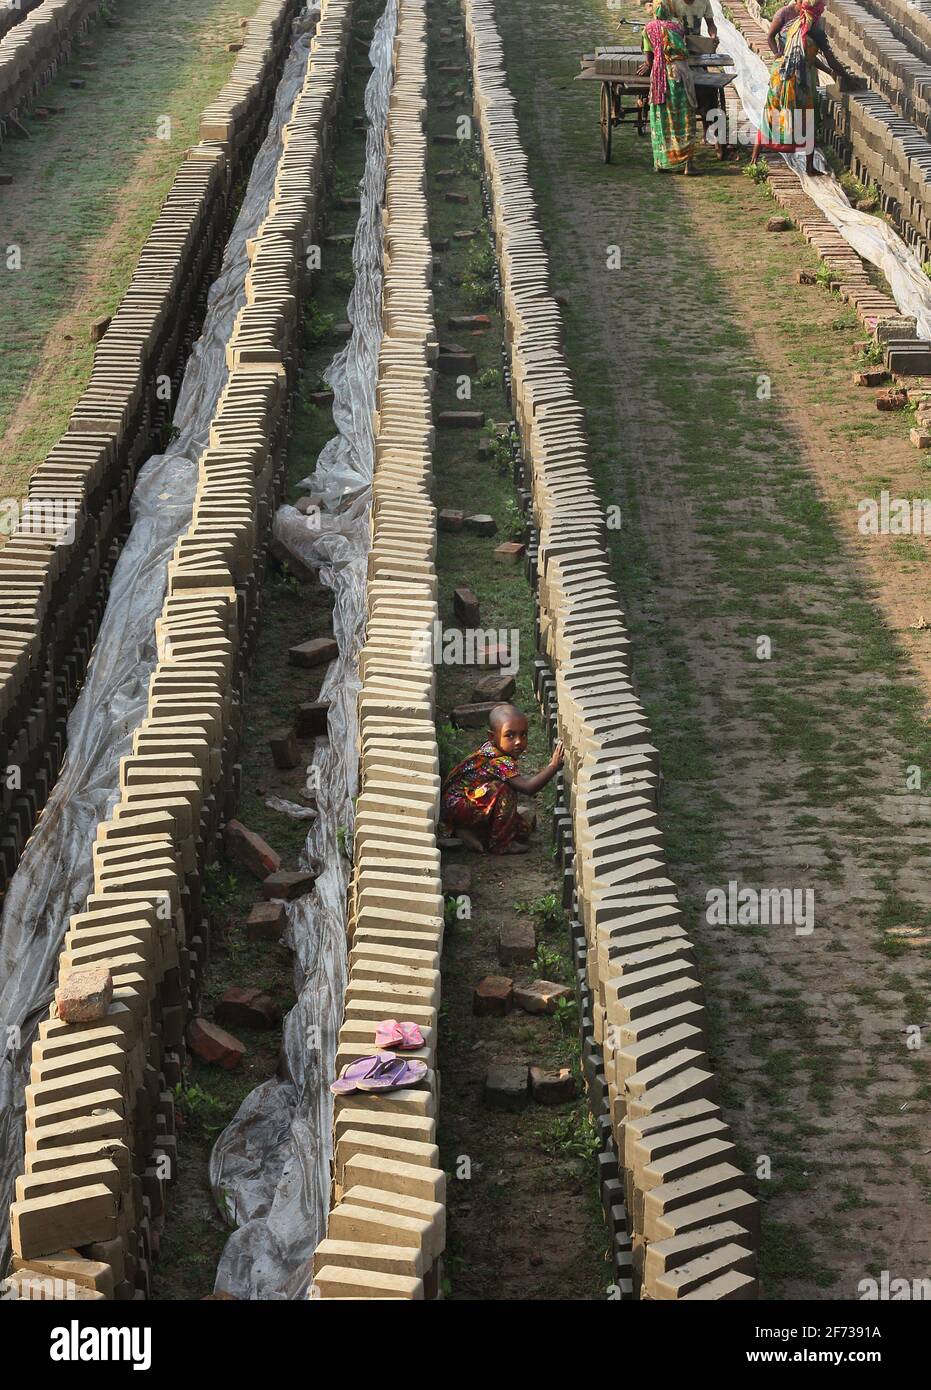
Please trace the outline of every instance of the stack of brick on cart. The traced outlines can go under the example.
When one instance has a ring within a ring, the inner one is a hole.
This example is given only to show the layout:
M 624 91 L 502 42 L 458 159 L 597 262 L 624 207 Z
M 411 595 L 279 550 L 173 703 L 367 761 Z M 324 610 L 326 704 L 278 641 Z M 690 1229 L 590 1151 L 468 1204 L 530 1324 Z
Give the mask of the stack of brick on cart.
M 128 290 L 96 349 L 90 380 L 74 408 L 67 431 L 32 475 L 19 526 L 0 553 L 0 765 L 18 775 L 0 777 L 0 899 L 56 777 L 64 754 L 67 715 L 84 672 L 104 608 L 110 575 L 129 524 L 129 500 L 138 468 L 160 446 L 171 409 L 163 383 L 171 381 L 171 399 L 176 399 L 194 327 L 201 317 L 211 272 L 233 212 L 230 195 L 262 138 L 276 83 L 289 47 L 290 27 L 301 0 L 263 0 L 243 35 L 243 46 L 226 86 L 201 119 L 200 140 L 183 161 L 144 247 Z
M 615 1227 L 625 1221 L 629 1238 L 627 1287 L 649 1299 L 743 1299 L 756 1297 L 757 1201 L 747 1190 L 715 1093 L 715 1081 L 706 1056 L 706 1019 L 694 955 L 667 866 L 656 810 L 657 757 L 645 716 L 632 687 L 629 643 L 606 548 L 603 515 L 590 473 L 583 412 L 575 398 L 562 347 L 559 309 L 550 291 L 548 261 L 496 25 L 494 0 L 463 0 L 472 66 L 475 116 L 479 127 L 499 265 L 514 404 L 538 540 L 539 688 L 552 732 L 566 741 L 564 791 L 569 813 L 558 817 L 564 861 L 574 874 L 585 1058 L 593 1109 L 609 1108 L 604 1120 L 616 1150 L 603 1161 L 605 1205 Z
M 786 211 L 835 277 L 831 284 L 854 309 L 864 326 L 884 347 L 885 364 L 890 371 L 913 375 L 931 373 L 931 344 L 917 337 L 915 319 L 901 315 L 893 298 L 875 285 L 863 262 L 811 198 L 801 188 L 798 179 L 779 154 L 770 154 L 768 190 Z M 894 169 L 916 172 L 915 156 L 919 154 L 931 174 L 931 147 L 922 132 L 914 131 L 920 146 L 916 151 L 914 139 L 903 142 L 905 123 L 872 92 L 842 93 L 832 86 L 823 92 L 828 134 L 837 152 L 853 165 L 855 174 L 868 181 L 875 181 L 883 191 L 882 204 L 885 212 L 902 212 L 903 189 Z M 757 55 L 769 65 L 772 60 L 758 6 L 750 0 L 749 9 L 738 3 L 728 6 L 729 16 Z M 866 112 L 878 110 L 877 103 L 885 110 L 878 124 L 864 144 L 842 137 L 842 130 L 852 131 Z M 830 12 L 831 40 L 842 37 L 835 46 L 845 61 L 861 62 L 859 50 L 849 53 L 843 45 L 843 11 Z M 901 233 L 914 244 L 918 239 L 917 222 L 898 217 Z M 733 88 L 726 89 L 726 105 L 731 116 L 739 115 L 739 101 Z
M 357 803 L 353 880 L 349 913 L 349 971 L 344 1019 L 339 1036 L 337 1068 L 373 1052 L 377 1021 L 392 1018 L 417 1022 L 424 1036 L 424 1048 L 403 1055 L 422 1058 L 429 1068 L 421 1086 L 376 1095 L 356 1093 L 335 1099 L 332 1201 L 325 1238 L 315 1251 L 313 1297 L 435 1299 L 440 1289 L 440 1257 L 445 1245 L 445 1175 L 439 1164 L 436 1136 L 438 1097 L 435 1060 L 443 923 L 439 851 L 435 835 L 440 783 L 434 720 L 435 678 L 429 646 L 421 639 L 438 618 L 435 569 L 436 513 L 430 498 L 433 437 L 431 364 L 437 353 L 430 287 L 432 264 L 426 198 L 426 0 L 400 0 L 387 134 L 383 330 L 379 359 L 366 638 L 360 661 L 359 723 L 362 788 Z
M 253 646 L 268 527 L 282 485 L 283 452 L 299 347 L 300 308 L 306 291 L 307 249 L 316 235 L 324 179 L 346 67 L 352 0 L 325 0 L 307 74 L 286 128 L 269 211 L 250 247 L 246 295 L 227 347 L 228 376 L 201 459 L 193 517 L 169 564 L 167 593 L 156 629 L 158 660 L 150 681 L 147 714 L 133 736 L 133 753 L 121 762 L 119 799 L 110 817 L 98 826 L 93 850 L 94 888 L 83 911 L 70 919 L 58 975 L 89 963 L 110 969 L 115 999 L 102 1022 L 69 1026 L 50 1011 L 33 1051 L 26 1120 L 25 1167 L 11 1212 L 15 1294 L 42 1297 L 50 1277 L 75 1281 L 79 1297 L 128 1299 L 145 1296 L 163 1222 L 166 1180 L 175 1173 L 172 1088 L 182 1077 L 185 1028 L 204 944 L 199 932 L 201 869 L 214 854 L 223 821 L 231 810 L 236 752 L 241 724 L 241 669 Z M 234 123 L 242 94 L 233 83 L 228 94 L 227 120 Z M 221 121 L 223 99 L 212 108 L 211 121 Z M 289 5 L 262 6 L 284 18 Z
M 27 109 L 70 56 L 74 43 L 103 9 L 107 0 L 44 0 L 41 4 L 31 6 L 25 16 L 13 11 L 19 21 L 3 25 L 0 43 L 0 141 L 5 134 L 4 123 Z

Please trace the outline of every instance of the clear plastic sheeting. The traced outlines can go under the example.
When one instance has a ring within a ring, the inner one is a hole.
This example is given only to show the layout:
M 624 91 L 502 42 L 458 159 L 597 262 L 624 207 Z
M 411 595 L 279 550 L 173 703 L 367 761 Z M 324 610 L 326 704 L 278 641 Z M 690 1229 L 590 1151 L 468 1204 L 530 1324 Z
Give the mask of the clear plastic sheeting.
M 294 819 L 314 819 L 318 813 L 316 807 L 295 803 L 278 796 L 271 796 L 266 799 L 265 804 L 268 809 L 282 813 Z
M 383 245 L 382 209 L 386 166 L 384 141 L 392 79 L 392 52 L 397 19 L 396 0 L 390 0 L 376 26 L 369 55 L 374 69 L 366 88 L 365 107 L 369 122 L 360 214 L 353 246 L 354 285 L 348 307 L 352 336 L 323 374 L 334 390 L 333 415 L 339 434 L 324 447 L 308 486 L 326 500 L 319 517 L 307 517 L 288 505 L 277 511 L 274 535 L 334 592 L 334 633 L 340 653 L 327 672 L 319 697 L 330 702 L 328 740 L 318 740 L 308 775 L 320 812 L 308 835 L 301 862 L 321 865 L 314 892 L 288 905 L 288 939 L 294 950 L 297 1002 L 285 1021 L 279 1073 L 252 1092 L 218 1140 L 211 1158 L 210 1177 L 219 1210 L 237 1224 L 219 1262 L 215 1287 L 243 1299 L 297 1299 L 308 1293 L 312 1253 L 324 1233 L 329 1202 L 332 1108 L 329 1090 L 346 987 L 346 903 L 350 866 L 341 849 L 339 829 L 352 844 L 354 798 L 358 789 L 357 729 L 358 657 L 365 634 L 369 517 L 374 459 L 373 418 L 381 328 Z
M 813 178 L 804 173 L 804 154 L 788 154 L 783 157 L 799 178 L 803 189 L 858 255 L 878 268 L 886 278 L 892 295 L 901 313 L 917 320 L 919 337 L 931 340 L 931 283 L 923 272 L 917 256 L 888 224 L 881 219 L 853 208 L 835 177 L 830 173 L 822 155 L 817 153 L 816 165 L 823 173 Z M 764 61 L 755 53 L 739 30 L 727 19 L 718 0 L 711 0 L 721 49 L 733 57 L 737 72 L 735 85 L 747 118 L 755 130 L 759 127 L 768 89 L 769 69 Z
M 7 1212 L 13 1196 L 14 1177 L 22 1168 L 24 1101 L 31 1043 L 53 996 L 58 957 L 70 915 L 80 910 L 93 883 L 92 846 L 97 824 L 107 816 L 118 800 L 119 759 L 131 751 L 131 735 L 146 713 L 149 678 L 156 662 L 155 625 L 165 597 L 168 563 L 177 538 L 190 523 L 197 480 L 197 460 L 207 444 L 210 424 L 227 377 L 225 349 L 236 314 L 245 301 L 246 245 L 266 215 L 281 150 L 281 132 L 303 82 L 319 10 L 314 9 L 300 18 L 277 93 L 267 136 L 258 153 L 219 276 L 211 288 L 203 330 L 187 364 L 174 417 L 178 435 L 165 454 L 151 457 L 140 471 L 131 501 L 132 528 L 114 571 L 108 601 L 82 689 L 68 721 L 68 748 L 64 766 L 9 886 L 0 923 L 0 1272 L 9 1256 Z

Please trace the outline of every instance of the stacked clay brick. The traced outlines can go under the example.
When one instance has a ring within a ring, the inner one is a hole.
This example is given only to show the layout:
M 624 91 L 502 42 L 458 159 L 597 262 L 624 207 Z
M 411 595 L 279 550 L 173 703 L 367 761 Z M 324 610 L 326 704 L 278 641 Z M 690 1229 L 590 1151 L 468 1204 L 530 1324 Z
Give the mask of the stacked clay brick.
M 874 284 L 865 265 L 814 202 L 802 189 L 796 174 L 778 155 L 765 155 L 769 166 L 766 189 L 788 214 L 832 274 L 831 285 L 845 302 L 851 304 L 867 331 L 885 346 L 887 366 L 896 371 L 921 373 L 931 370 L 931 342 L 917 338 L 915 319 L 900 314 L 894 299 Z
M 575 398 L 561 343 L 560 314 L 549 288 L 548 262 L 494 17 L 494 0 L 463 0 L 473 73 L 474 111 L 481 137 L 500 272 L 514 403 L 538 533 L 539 650 L 552 672 L 541 679 L 559 736 L 566 742 L 565 792 L 571 814 L 575 893 L 586 942 L 577 955 L 593 1020 L 595 1042 L 603 1053 L 610 1121 L 624 1185 L 635 1289 L 646 1298 L 730 1299 L 755 1297 L 756 1200 L 748 1194 L 718 1105 L 706 1052 L 706 1021 L 693 953 L 667 867 L 656 809 L 657 754 L 631 680 L 628 638 L 606 547 L 602 512 L 589 469 L 584 414 Z
M 883 21 L 888 25 L 894 36 L 907 45 L 926 62 L 931 62 L 931 3 L 927 0 L 863 0 L 864 8 L 875 17 Z
M 882 209 L 893 217 L 902 236 L 914 247 L 922 260 L 931 254 L 931 109 L 931 52 L 917 44 L 918 58 L 900 40 L 915 43 L 902 29 L 897 38 L 888 24 L 854 0 L 838 0 L 825 17 L 829 38 L 841 61 L 866 75 L 878 90 L 842 92 L 834 85 L 824 89 L 822 107 L 826 135 L 835 150 L 861 180 L 876 184 L 882 193 Z M 773 59 L 764 35 L 768 22 L 759 18 L 759 6 L 738 4 L 728 6 L 729 16 L 768 67 Z
M 41 4 L 43 0 L 19 0 L 19 4 L 12 8 L 6 8 L 0 12 L 0 38 L 4 37 L 10 30 L 20 23 L 35 9 Z
M 382 346 L 379 360 L 366 638 L 360 661 L 359 721 L 361 788 L 357 803 L 349 926 L 349 970 L 344 1019 L 338 1038 L 337 1071 L 356 1058 L 373 1054 L 377 1021 L 392 1018 L 417 1022 L 424 1035 L 424 1048 L 400 1055 L 423 1058 L 429 1068 L 422 1084 L 387 1094 L 356 1093 L 335 1098 L 333 1200 L 325 1238 L 314 1253 L 314 1297 L 434 1299 L 441 1283 L 439 1261 L 445 1242 L 445 1175 L 439 1164 L 436 1136 L 438 1098 L 435 1059 L 443 922 L 439 852 L 434 839 L 440 784 L 434 721 L 434 671 L 427 641 L 438 615 L 434 566 L 436 515 L 429 495 L 433 438 L 431 392 L 436 347 L 430 285 L 432 263 L 426 198 L 426 0 L 400 0 L 388 125 Z
M 294 16 L 303 7 L 298 4 L 282 5 L 281 0 L 262 0 L 245 28 L 242 45 L 230 76 L 217 97 L 201 114 L 199 132 L 201 142 L 219 141 L 235 152 L 240 144 L 248 135 L 248 127 L 252 115 L 254 90 L 267 82 L 267 66 L 270 48 L 284 30 L 288 29 Z
M 922 258 L 931 254 L 931 145 L 924 130 L 899 115 L 882 96 L 867 91 L 843 93 L 832 87 L 826 93 L 823 107 L 827 131 L 833 147 L 861 181 L 876 184 L 882 193 L 882 207 L 894 220 L 900 233 Z
M 64 751 L 67 713 L 85 668 L 105 604 L 109 578 L 128 519 L 128 504 L 137 470 L 159 444 L 161 427 L 169 416 L 163 384 L 170 380 L 173 396 L 180 385 L 190 325 L 228 221 L 228 194 L 261 136 L 276 75 L 287 51 L 291 21 L 300 0 L 265 0 L 246 32 L 237 90 L 229 94 L 230 142 L 208 141 L 195 146 L 183 162 L 142 251 L 129 288 L 96 350 L 90 380 L 74 409 L 66 432 L 32 476 L 20 525 L 0 554 L 0 770 L 15 768 L 18 776 L 0 776 L 0 894 L 14 871 L 25 842 L 55 780 Z
M 26 1098 L 26 1158 L 11 1214 L 15 1293 L 40 1298 L 51 1279 L 74 1280 L 80 1297 L 129 1299 L 145 1292 L 163 1221 L 166 1179 L 175 1176 L 172 1087 L 181 1080 L 186 1020 L 205 944 L 199 935 L 201 870 L 232 807 L 235 757 L 240 729 L 240 666 L 252 642 L 268 520 L 281 482 L 286 427 L 299 343 L 299 313 L 306 272 L 306 244 L 313 236 L 346 64 L 351 0 L 325 0 L 306 79 L 287 127 L 269 212 L 251 245 L 245 299 L 228 346 L 229 373 L 201 460 L 193 517 L 169 564 L 167 593 L 156 629 L 157 663 L 150 680 L 146 715 L 133 736 L 132 753 L 121 761 L 119 799 L 109 819 L 98 825 L 93 852 L 94 886 L 83 911 L 70 919 L 58 976 L 88 964 L 110 969 L 114 1000 L 101 1022 L 69 1025 L 51 1013 L 40 1026 Z
M 4 120 L 27 107 L 67 58 L 75 40 L 102 8 L 105 0 L 44 0 L 8 29 L 0 42 L 0 139 Z
M 828 10 L 827 21 L 829 36 L 842 59 L 867 76 L 873 91 L 842 94 L 831 88 L 825 103 L 826 124 L 835 148 L 861 180 L 874 182 L 881 190 L 883 210 L 893 217 L 899 230 L 923 261 L 931 255 L 931 16 L 928 0 L 840 0 Z M 892 362 L 895 370 L 908 367 Z M 927 371 L 927 366 L 917 365 L 916 370 Z
M 915 123 L 927 134 L 931 129 L 931 66 L 896 37 L 888 23 L 875 17 L 869 9 L 853 0 L 832 0 L 828 21 L 831 46 L 845 64 L 852 64 L 869 79 L 871 88 L 890 102 L 900 116 Z
M 837 152 L 850 163 L 857 176 L 879 186 L 883 210 L 895 216 L 904 238 L 928 252 L 931 233 L 931 148 L 926 135 L 931 107 L 919 94 L 926 87 L 931 102 L 931 69 L 913 56 L 863 7 L 846 0 L 830 11 L 830 39 L 842 61 L 864 72 L 897 102 L 895 112 L 877 92 L 840 93 L 835 87 L 825 91 L 826 131 Z M 931 371 L 931 344 L 917 337 L 915 320 L 902 316 L 892 298 L 875 287 L 865 265 L 813 201 L 802 192 L 795 175 L 778 156 L 769 155 L 769 190 L 789 214 L 835 276 L 840 296 L 852 305 L 869 332 L 885 345 L 885 365 L 896 373 L 918 375 Z M 772 58 L 766 42 L 766 23 L 753 0 L 747 9 L 736 3 L 728 12 L 758 56 L 769 64 Z M 902 117 L 923 110 L 921 131 Z M 739 103 L 732 88 L 724 97 L 731 113 Z

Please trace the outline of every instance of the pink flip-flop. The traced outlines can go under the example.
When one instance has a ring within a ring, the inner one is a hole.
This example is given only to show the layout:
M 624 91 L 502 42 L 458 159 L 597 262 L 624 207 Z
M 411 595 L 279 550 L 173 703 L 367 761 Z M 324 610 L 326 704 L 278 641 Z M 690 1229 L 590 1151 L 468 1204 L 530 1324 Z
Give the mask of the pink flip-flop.
M 390 1047 L 396 1047 L 400 1050 L 410 1050 L 418 1048 L 424 1045 L 424 1039 L 421 1031 L 417 1025 L 411 1022 L 389 1019 L 377 1023 L 375 1033 L 375 1046 L 381 1048 Z

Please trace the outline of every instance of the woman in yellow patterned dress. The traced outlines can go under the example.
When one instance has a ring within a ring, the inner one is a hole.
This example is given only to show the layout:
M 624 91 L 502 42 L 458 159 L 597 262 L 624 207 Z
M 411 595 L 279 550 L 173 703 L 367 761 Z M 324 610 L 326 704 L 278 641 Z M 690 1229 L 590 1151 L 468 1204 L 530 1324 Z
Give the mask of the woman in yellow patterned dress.
M 655 171 L 682 167 L 686 175 L 695 175 L 694 155 L 697 132 L 697 103 L 693 76 L 688 64 L 688 50 L 684 26 L 673 18 L 671 7 L 665 0 L 657 0 L 653 7 L 655 18 L 644 26 L 643 48 L 648 57 L 639 70 L 642 75 L 650 74 L 650 130 Z
M 777 59 L 771 70 L 767 98 L 751 161 L 756 163 L 761 148 L 785 153 L 804 150 L 806 157 L 806 172 L 814 176 L 815 112 L 818 69 L 836 77 L 843 84 L 849 75 L 830 49 L 822 20 L 825 7 L 824 0 L 793 0 L 776 13 L 769 28 L 768 43 Z

